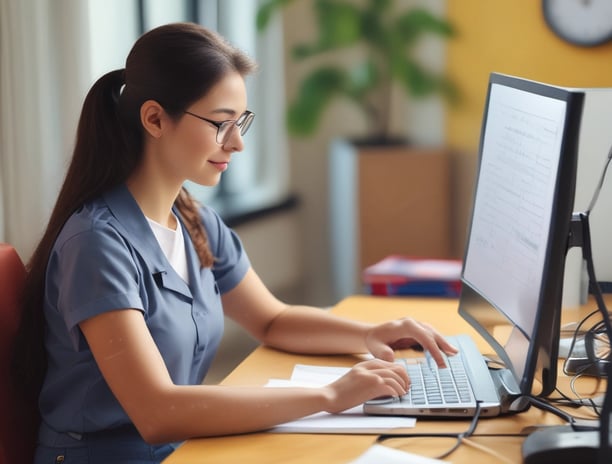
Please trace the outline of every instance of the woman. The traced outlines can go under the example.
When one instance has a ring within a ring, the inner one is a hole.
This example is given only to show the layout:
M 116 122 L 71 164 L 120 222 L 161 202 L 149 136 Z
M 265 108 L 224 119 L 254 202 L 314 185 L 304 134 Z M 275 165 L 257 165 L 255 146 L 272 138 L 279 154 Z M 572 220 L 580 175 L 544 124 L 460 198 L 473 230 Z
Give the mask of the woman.
M 317 308 L 285 305 L 269 292 L 253 270 L 238 238 L 210 208 L 198 206 L 182 186 L 186 179 L 208 186 L 216 185 L 234 153 L 243 150 L 243 137 L 255 116 L 248 111 L 244 77 L 255 70 L 254 62 L 213 33 L 194 24 L 164 25 L 140 37 L 128 56 L 125 69 L 107 73 L 94 84 L 84 102 L 72 161 L 45 234 L 29 265 L 24 321 L 31 332 L 29 340 L 44 339 L 44 357 L 22 350 L 30 372 L 45 373 L 39 398 L 41 425 L 35 463 L 128 462 L 160 462 L 181 441 L 191 437 L 235 434 L 260 430 L 320 411 L 338 412 L 379 396 L 405 394 L 410 382 L 404 370 L 393 364 L 393 348 L 422 344 L 442 366 L 442 351 L 452 355 L 456 351 L 432 328 L 407 318 L 374 326 L 341 319 Z M 338 381 L 318 389 L 239 388 L 201 385 L 222 335 L 224 314 L 236 321 L 263 344 L 283 350 L 302 353 L 372 353 L 376 359 L 359 363 Z

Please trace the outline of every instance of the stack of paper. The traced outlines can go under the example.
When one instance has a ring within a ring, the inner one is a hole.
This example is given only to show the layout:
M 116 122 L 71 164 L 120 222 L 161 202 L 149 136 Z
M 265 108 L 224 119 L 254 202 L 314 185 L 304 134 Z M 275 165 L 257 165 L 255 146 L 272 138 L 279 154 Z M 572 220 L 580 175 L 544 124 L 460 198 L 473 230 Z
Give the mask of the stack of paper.
M 311 415 L 301 419 L 282 424 L 268 431 L 276 433 L 342 433 L 377 434 L 398 428 L 414 427 L 416 422 L 414 418 L 398 416 L 372 416 L 363 414 L 361 405 L 345 411 L 339 414 L 319 413 Z M 299 364 L 294 367 L 291 379 L 270 379 L 266 386 L 271 387 L 319 387 L 330 383 L 336 380 L 347 372 L 349 368 L 303 365 Z

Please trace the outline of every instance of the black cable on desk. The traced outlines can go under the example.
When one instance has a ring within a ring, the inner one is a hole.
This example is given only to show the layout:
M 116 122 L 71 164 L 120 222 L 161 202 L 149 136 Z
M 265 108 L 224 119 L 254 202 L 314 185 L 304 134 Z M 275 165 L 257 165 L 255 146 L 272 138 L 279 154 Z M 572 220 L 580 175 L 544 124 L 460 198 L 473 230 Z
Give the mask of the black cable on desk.
M 574 417 L 570 414 L 557 408 L 547 401 L 538 397 L 534 396 L 527 396 L 531 404 L 539 409 L 549 412 L 557 416 L 572 425 L 572 427 L 575 422 Z
M 418 433 L 382 434 L 377 437 L 376 442 L 379 443 L 389 439 L 406 438 L 455 438 L 457 441 L 451 448 L 440 455 L 435 457 L 435 459 L 442 459 L 453 453 L 462 443 L 463 439 L 472 436 L 477 426 L 480 417 L 481 409 L 481 401 L 476 402 L 475 412 L 468 428 L 464 432 L 458 433 Z
M 555 405 L 559 405 L 575 409 L 584 407 L 592 410 L 592 411 L 599 419 L 601 406 L 596 404 L 593 399 L 588 397 L 582 398 L 573 390 L 574 394 L 578 395 L 578 399 L 574 399 L 570 397 L 557 388 L 554 390 L 561 396 L 555 398 L 547 397 L 545 400 L 551 404 Z M 593 417 L 580 417 L 573 415 L 574 420 L 593 420 Z

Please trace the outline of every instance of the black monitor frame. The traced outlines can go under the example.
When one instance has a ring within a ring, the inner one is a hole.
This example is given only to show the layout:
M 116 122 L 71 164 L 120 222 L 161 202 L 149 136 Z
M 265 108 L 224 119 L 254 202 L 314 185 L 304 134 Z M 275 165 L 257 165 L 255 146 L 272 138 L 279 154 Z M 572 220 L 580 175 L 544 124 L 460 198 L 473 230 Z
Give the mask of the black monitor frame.
M 522 394 L 550 395 L 556 387 L 563 281 L 575 192 L 579 133 L 585 92 L 575 89 L 567 89 L 493 72 L 490 76 L 480 138 L 478 173 L 473 200 L 474 208 L 478 192 L 478 183 L 483 161 L 483 150 L 492 85 L 497 84 L 566 102 L 565 117 L 556 182 L 553 195 L 554 201 L 549 229 L 549 240 L 545 253 L 543 275 L 537 302 L 535 323 L 531 334 L 526 333 L 519 327 L 498 307 L 464 278 L 466 259 L 462 273 L 462 291 L 459 304 L 459 314 L 484 337 L 504 363 L 513 373 Z M 528 352 L 528 358 L 522 373 L 517 373 L 506 350 L 509 339 L 499 335 L 505 330 L 499 326 L 510 326 L 509 331 L 519 330 L 519 338 L 524 337 Z M 472 210 L 464 259 L 468 256 L 469 239 L 475 214 Z M 539 381 L 541 387 L 539 392 L 535 392 L 535 380 Z

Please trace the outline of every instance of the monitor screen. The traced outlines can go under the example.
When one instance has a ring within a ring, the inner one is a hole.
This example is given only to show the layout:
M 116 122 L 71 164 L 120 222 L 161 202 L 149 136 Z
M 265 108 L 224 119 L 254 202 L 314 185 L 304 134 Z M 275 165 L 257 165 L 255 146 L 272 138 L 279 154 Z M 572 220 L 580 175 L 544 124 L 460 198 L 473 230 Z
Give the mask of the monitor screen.
M 555 387 L 564 266 L 573 206 L 576 174 L 578 137 L 584 94 L 578 90 L 566 89 L 510 76 L 492 73 L 490 77 L 481 133 L 478 170 L 470 225 L 462 273 L 462 291 L 459 308 L 460 314 L 483 335 L 513 374 L 522 393 L 533 393 L 538 379 L 540 394 L 549 394 Z

